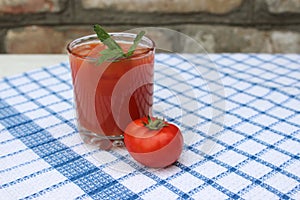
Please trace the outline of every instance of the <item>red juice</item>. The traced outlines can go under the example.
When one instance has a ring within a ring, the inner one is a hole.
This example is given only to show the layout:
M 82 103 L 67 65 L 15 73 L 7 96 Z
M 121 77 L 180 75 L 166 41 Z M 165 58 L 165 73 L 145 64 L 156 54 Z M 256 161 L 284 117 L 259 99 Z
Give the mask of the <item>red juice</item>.
M 72 78 L 74 89 L 74 97 L 76 105 L 78 128 L 81 133 L 86 134 L 91 131 L 93 135 L 104 135 L 113 138 L 122 135 L 124 130 L 128 124 L 133 120 L 146 116 L 150 114 L 153 102 L 153 82 L 154 60 L 154 47 L 138 46 L 133 55 L 129 58 L 124 58 L 111 62 L 104 62 L 98 66 L 97 62 L 97 58 L 102 55 L 98 53 L 107 47 L 101 43 L 96 41 L 74 46 L 69 52 L 69 56 L 72 74 Z M 132 44 L 118 42 L 122 49 L 126 52 Z

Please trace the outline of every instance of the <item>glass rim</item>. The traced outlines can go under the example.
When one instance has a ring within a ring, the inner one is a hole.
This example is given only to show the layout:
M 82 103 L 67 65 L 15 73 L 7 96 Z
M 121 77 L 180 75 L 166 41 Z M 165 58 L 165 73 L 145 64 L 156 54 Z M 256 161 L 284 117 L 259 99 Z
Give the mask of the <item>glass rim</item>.
M 88 35 L 77 38 L 68 43 L 66 48 L 68 53 L 74 56 L 78 57 L 82 59 L 88 59 L 95 60 L 98 58 L 94 58 L 89 56 L 83 56 L 73 52 L 71 48 L 82 42 L 87 41 L 90 39 L 96 39 L 100 42 L 98 43 L 101 44 L 101 42 L 98 38 L 96 34 L 90 34 L 92 35 Z M 138 56 L 126 58 L 124 59 L 131 59 L 133 60 L 142 58 L 148 55 L 149 53 L 154 51 L 155 49 L 155 42 L 151 39 L 148 37 L 144 35 L 142 38 L 142 42 L 143 40 L 150 43 L 150 46 L 147 51 L 140 53 L 143 56 Z M 133 33 L 121 32 L 109 32 L 111 33 L 107 33 L 111 36 L 121 36 L 134 39 L 132 41 L 134 40 L 137 35 L 138 34 Z

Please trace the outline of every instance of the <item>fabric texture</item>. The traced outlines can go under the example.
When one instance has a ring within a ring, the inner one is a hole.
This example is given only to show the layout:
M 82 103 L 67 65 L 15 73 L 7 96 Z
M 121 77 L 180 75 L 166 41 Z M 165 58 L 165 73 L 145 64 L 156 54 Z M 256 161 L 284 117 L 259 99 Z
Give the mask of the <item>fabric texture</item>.
M 95 147 L 85 145 L 78 134 L 74 109 L 71 76 L 68 63 L 63 63 L 0 79 L 0 199 L 157 199 L 300 199 L 300 55 L 294 54 L 209 54 L 214 64 L 213 68 L 207 56 L 199 55 L 156 54 L 155 72 L 154 113 L 178 125 L 182 130 L 185 140 L 184 150 L 178 161 L 165 169 L 150 169 L 136 163 L 124 149 L 117 148 L 110 151 L 102 151 Z M 193 61 L 198 61 L 203 64 L 196 69 L 193 65 Z

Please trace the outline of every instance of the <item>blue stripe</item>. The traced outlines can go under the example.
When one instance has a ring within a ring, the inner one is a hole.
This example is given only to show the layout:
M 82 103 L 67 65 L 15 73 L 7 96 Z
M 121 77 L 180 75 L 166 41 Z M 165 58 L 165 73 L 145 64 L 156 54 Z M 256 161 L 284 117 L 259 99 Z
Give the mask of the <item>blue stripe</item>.
M 71 106 L 71 98 L 65 98 L 62 92 L 68 92 L 72 86 L 70 77 L 64 78 L 70 74 L 68 65 L 62 64 L 58 66 L 45 68 L 36 72 L 26 73 L 21 76 L 2 80 L 10 86 L 2 91 L 8 92 L 14 89 L 18 93 L 6 97 L 0 104 L 0 121 L 16 139 L 3 140 L 0 144 L 5 144 L 20 139 L 28 147 L 0 157 L 5 158 L 32 149 L 40 158 L 0 171 L 1 173 L 15 169 L 40 159 L 47 161 L 52 166 L 50 167 L 2 185 L 2 187 L 7 187 L 52 170 L 56 170 L 65 175 L 68 179 L 44 189 L 24 199 L 37 197 L 71 182 L 81 187 L 86 193 L 76 199 L 83 199 L 89 196 L 95 199 L 115 198 L 126 199 L 137 199 L 161 186 L 177 195 L 179 199 L 189 199 L 209 185 L 215 189 L 225 194 L 231 199 L 238 199 L 258 185 L 282 199 L 289 199 L 299 191 L 299 185 L 294 187 L 285 193 L 276 188 L 271 184 L 266 184 L 267 180 L 277 174 L 282 174 L 292 180 L 300 182 L 300 178 L 286 168 L 300 159 L 299 155 L 284 149 L 280 145 L 288 141 L 299 142 L 300 125 L 290 120 L 299 115 L 299 109 L 291 107 L 287 104 L 290 100 L 299 101 L 299 81 L 293 75 L 297 70 L 290 68 L 288 64 L 300 65 L 300 56 L 296 59 L 283 55 L 275 55 L 268 59 L 264 59 L 262 55 L 250 54 L 241 58 L 228 54 L 217 55 L 215 61 L 220 67 L 214 69 L 208 64 L 212 62 L 201 55 L 195 55 L 194 60 L 174 54 L 165 55 L 156 60 L 158 63 L 168 67 L 161 69 L 156 69 L 156 74 L 160 74 L 160 78 L 156 79 L 155 94 L 162 94 L 169 90 L 175 91 L 169 96 L 155 96 L 155 103 L 163 102 L 166 106 L 165 112 L 170 112 L 179 109 L 200 119 L 196 127 L 202 127 L 212 122 L 225 128 L 219 132 L 211 135 L 193 127 L 181 124 L 183 131 L 188 130 L 200 135 L 203 139 L 196 142 L 189 146 L 185 145 L 185 151 L 190 151 L 204 156 L 203 160 L 197 161 L 189 167 L 177 161 L 174 165 L 181 170 L 164 179 L 160 178 L 147 170 L 136 165 L 128 155 L 124 156 L 116 152 L 111 153 L 117 158 L 109 163 L 102 165 L 98 168 L 84 158 L 98 152 L 93 151 L 83 155 L 78 155 L 70 149 L 82 143 L 68 147 L 59 142 L 60 139 L 76 134 L 73 119 L 65 120 L 62 115 L 67 109 L 56 113 L 48 107 L 57 103 L 55 102 L 45 106 L 37 102 L 42 98 L 52 95 Z M 54 115 L 60 122 L 52 126 L 67 124 L 75 131 L 56 139 L 45 130 L 52 127 L 40 127 L 35 123 L 35 119 L 26 118 L 24 114 L 41 109 L 45 110 L 51 114 L 36 119 L 40 119 Z M 126 195 L 129 190 L 120 183 L 124 180 L 134 176 L 140 173 L 156 182 L 137 194 Z M 187 172 L 205 183 L 190 189 L 187 193 L 171 184 L 171 181 Z M 251 182 L 235 193 L 219 184 L 219 180 L 233 173 Z M 119 162 L 125 162 L 135 169 L 132 173 L 127 174 L 116 180 L 101 169 L 112 166 Z M 230 115 L 238 120 L 232 125 L 222 124 L 200 113 L 205 109 L 213 109 L 223 112 L 219 117 L 223 114 Z M 240 169 L 253 160 L 271 169 L 258 179 L 244 172 Z M 194 169 L 199 166 L 209 161 L 227 170 L 211 178 L 205 177 Z M 35 103 L 39 108 L 28 109 L 25 113 L 20 113 L 12 108 L 25 102 L 8 105 L 6 102 L 21 95 L 29 102 Z M 288 156 L 288 160 L 278 166 L 259 158 L 270 150 L 274 150 Z M 228 152 L 229 150 L 246 157 L 243 161 L 233 166 L 219 160 L 218 157 Z M 254 141 L 266 147 L 255 154 L 251 154 L 246 151 L 240 150 L 238 146 L 250 140 Z M 207 155 L 198 148 L 208 140 L 211 140 L 224 148 L 212 155 Z M 216 91 L 208 91 L 207 84 L 215 84 L 222 86 L 221 82 L 225 77 L 233 83 L 223 83 L 225 88 L 229 89 L 230 95 L 223 97 Z M 215 106 L 215 102 L 208 102 L 203 100 L 214 94 L 223 101 L 229 102 L 234 105 L 232 109 L 225 111 Z M 228 130 L 243 137 L 240 140 L 230 145 L 218 139 L 218 135 L 225 134 Z M 200 106 L 191 111 L 184 108 L 188 101 L 181 105 L 174 102 L 176 95 L 198 102 Z M 283 138 L 274 143 L 269 143 L 257 137 L 266 130 L 270 131 Z M 21 86 L 29 86 L 34 83 L 38 88 L 28 88 L 27 92 L 21 92 L 12 82 L 17 83 L 19 78 L 26 78 L 26 83 Z M 198 59 L 207 61 L 208 65 L 201 65 L 203 74 L 199 75 L 191 64 L 196 64 Z M 275 128 L 280 123 L 285 123 L 295 128 L 294 132 L 288 133 Z M 273 118 L 274 122 L 268 125 L 257 122 L 257 117 L 262 115 Z M 276 108 L 284 109 L 292 113 L 284 118 L 271 113 Z M 239 125 L 249 124 L 259 130 L 250 133 L 239 130 Z M 257 100 L 262 100 L 272 105 L 265 111 L 255 107 Z M 29 97 L 28 93 L 37 91 L 43 89 L 47 94 L 34 99 Z M 242 116 L 237 110 L 241 108 L 251 109 L 254 113 L 250 116 Z M 268 63 L 274 65 L 274 71 L 252 63 L 252 59 L 259 63 Z M 281 102 L 267 97 L 274 94 L 284 95 L 287 99 Z M 220 76 L 213 80 L 206 80 L 205 76 L 212 72 L 219 72 Z M 259 87 L 267 91 L 264 95 L 257 95 L 252 92 L 255 87 Z M 240 102 L 236 97 L 241 94 L 249 97 L 249 101 L 245 103 Z M 161 84 L 166 79 L 171 80 L 175 83 L 171 88 Z M 183 81 L 188 84 L 193 82 L 187 90 L 179 90 Z M 292 87 L 297 90 L 297 94 L 292 94 L 281 87 Z M 180 124 L 180 115 L 173 118 L 167 118 L 167 120 Z M 50 78 L 56 79 L 52 85 L 40 84 Z M 61 85 L 69 88 L 54 91 L 50 88 Z M 276 78 L 286 78 L 290 85 L 277 81 Z M 188 95 L 191 90 L 197 90 L 197 98 Z M 283 59 L 286 65 L 277 63 L 277 59 Z M 41 78 L 37 77 L 40 71 L 47 76 Z M 174 73 L 168 74 L 170 66 L 174 68 Z M 169 62 L 173 59 L 177 59 L 176 66 Z M 185 80 L 178 79 L 177 74 L 182 74 Z M 201 84 L 196 85 L 195 80 L 202 80 Z M 230 65 L 225 64 L 224 60 L 230 61 Z M 272 78 L 264 76 L 272 74 Z M 283 69 L 285 73 L 276 70 Z M 250 70 L 256 69 L 255 74 Z M 60 73 L 61 68 L 66 71 Z M 243 66 L 240 70 L 238 65 Z M 157 111 L 158 114 L 164 114 Z
M 287 139 L 291 139 L 298 142 L 300 141 L 296 138 L 291 136 L 297 133 L 296 131 L 290 135 L 288 135 L 278 131 L 254 122 L 241 116 L 231 113 L 232 110 L 226 112 L 226 114 L 230 114 L 239 118 L 243 121 L 240 122 L 231 127 L 225 126 L 225 129 L 231 130 L 246 137 L 245 139 L 233 145 L 236 146 L 240 144 L 249 139 L 253 139 L 255 141 L 271 148 L 273 148 L 280 152 L 288 155 L 292 158 L 298 159 L 298 157 L 288 152 L 278 148 L 276 145 L 280 144 Z M 264 142 L 252 137 L 248 137 L 248 135 L 241 132 L 237 130 L 233 129 L 233 127 L 246 122 L 247 122 L 256 126 L 264 128 L 259 131 L 253 134 L 253 136 L 260 133 L 263 130 L 272 130 L 278 134 L 286 137 L 280 141 L 275 145 L 270 145 Z M 273 171 L 268 174 L 270 174 L 275 171 L 276 172 L 280 172 L 295 180 L 299 181 L 299 177 L 296 176 L 283 170 L 280 170 L 275 166 L 262 160 L 259 160 L 261 163 L 272 167 Z M 201 101 L 199 97 L 198 101 L 205 105 L 205 106 L 193 112 L 185 111 L 193 114 L 201 118 L 205 119 L 204 123 L 210 122 L 211 120 L 205 117 L 198 114 L 198 110 L 201 114 L 201 109 L 208 106 L 212 105 Z M 282 197 L 285 197 L 285 194 L 283 194 L 277 190 L 265 184 L 262 184 L 265 188 L 274 193 Z M 168 100 L 173 97 L 169 97 L 158 100 L 163 101 L 170 104 L 174 107 L 179 106 Z M 272 116 L 272 117 L 277 118 L 281 121 L 272 124 L 274 125 L 280 122 L 288 122 L 287 119 L 294 117 L 296 113 L 292 115 L 285 119 L 280 118 Z M 248 161 L 253 158 L 253 157 L 245 152 L 241 153 L 241 151 L 237 149 L 232 149 L 235 151 L 244 155 L 248 156 Z M 250 87 L 244 90 L 237 90 L 237 93 L 233 94 L 234 95 L 238 93 L 242 93 L 248 89 L 258 84 L 251 84 Z M 269 110 L 273 109 L 276 106 L 285 107 L 281 104 L 276 103 L 272 101 L 273 105 Z M 258 112 L 257 114 L 251 117 L 252 119 L 260 114 L 267 114 L 266 111 L 264 112 L 257 110 Z M 241 107 L 250 107 L 246 104 L 242 105 L 238 102 L 234 102 L 241 106 L 234 109 L 238 109 Z M 178 94 L 188 97 L 186 94 L 186 91 L 182 91 Z M 258 99 L 263 99 L 263 97 L 259 97 L 252 95 L 255 99 L 251 100 L 254 101 Z M 160 85 L 161 89 L 168 89 L 166 86 Z M 244 174 L 240 174 L 243 178 L 248 177 Z M 226 97 L 226 100 L 232 101 L 230 97 Z M 206 134 L 200 134 L 207 138 L 211 136 L 204 135 Z M 255 179 L 254 183 L 260 183 L 261 182 Z M 189 71 L 181 70 L 181 73 L 185 73 Z M 171 76 L 172 80 L 176 79 L 176 76 Z M 288 97 L 292 98 L 295 96 L 288 95 Z M 202 90 L 201 89 L 201 86 L 195 88 Z M 181 123 L 175 119 L 175 118 L 174 122 Z M 167 74 L 163 74 L 167 77 L 170 76 Z M 176 83 L 172 87 L 176 88 Z M 224 142 L 222 145 L 228 146 Z M 180 83 L 180 80 L 175 80 L 179 83 Z M 238 80 L 237 82 L 242 82 L 242 80 Z M 212 107 L 215 109 L 219 109 L 220 108 Z M 222 153 L 227 150 L 218 152 Z M 185 107 L 177 107 L 183 109 Z M 287 109 L 292 110 L 288 106 Z M 298 126 L 298 124 L 292 124 Z M 200 140 L 198 144 L 202 142 Z M 231 88 L 236 88 L 228 86 Z M 213 93 L 215 95 L 219 95 L 214 93 Z M 271 89 L 274 91 L 274 88 Z M 216 83 L 216 81 L 213 82 Z M 221 125 L 223 124 L 218 124 Z
M 15 137 L 19 138 L 25 145 L 51 165 L 55 169 L 71 181 L 76 184 L 89 195 L 96 195 L 94 190 L 98 188 L 105 189 L 102 187 L 120 187 L 120 184 L 115 181 L 111 176 L 104 172 L 63 144 L 56 139 L 44 129 L 36 124 L 30 119 L 25 116 L 6 103 L 4 99 L 0 99 L 0 107 L 5 107 L 5 110 L 0 109 L 0 122 L 4 127 L 8 127 L 9 132 Z M 36 102 L 25 94 L 21 92 L 18 88 L 11 84 L 8 79 L 4 79 L 5 82 L 25 97 L 39 106 L 42 105 Z M 74 124 L 64 119 L 48 108 L 44 108 L 49 112 L 72 127 L 75 128 Z M 135 195 L 129 190 L 123 187 L 122 192 L 129 198 Z M 13 115 L 18 116 L 17 120 L 4 117 L 8 115 Z M 49 151 L 47 147 L 51 144 L 53 152 Z M 30 175 L 33 177 L 40 173 L 44 173 L 43 171 Z M 25 176 L 18 181 L 21 181 L 27 179 Z M 57 94 L 63 101 L 67 101 Z M 7 187 L 7 184 L 3 184 L 2 187 Z M 97 181 L 97 185 L 95 185 L 95 181 Z M 98 192 L 102 192 L 101 190 L 97 190 Z

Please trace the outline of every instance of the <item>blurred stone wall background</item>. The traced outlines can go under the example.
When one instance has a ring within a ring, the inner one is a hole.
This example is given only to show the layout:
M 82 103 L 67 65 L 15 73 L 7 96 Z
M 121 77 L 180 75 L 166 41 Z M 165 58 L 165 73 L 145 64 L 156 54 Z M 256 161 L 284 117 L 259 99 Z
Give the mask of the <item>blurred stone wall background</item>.
M 164 27 L 179 31 L 192 37 L 201 42 L 208 52 L 252 52 L 275 53 L 300 53 L 300 0 L 0 0 L 0 53 L 64 53 L 66 44 L 71 40 L 84 35 L 93 33 L 92 25 L 98 23 L 102 25 L 109 31 L 122 31 L 138 27 L 150 26 L 155 27 Z M 156 33 L 151 37 L 165 37 L 166 45 L 178 43 L 177 38 L 172 38 Z

